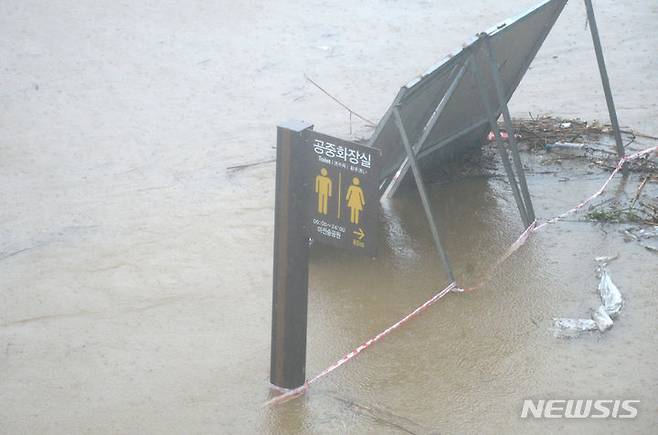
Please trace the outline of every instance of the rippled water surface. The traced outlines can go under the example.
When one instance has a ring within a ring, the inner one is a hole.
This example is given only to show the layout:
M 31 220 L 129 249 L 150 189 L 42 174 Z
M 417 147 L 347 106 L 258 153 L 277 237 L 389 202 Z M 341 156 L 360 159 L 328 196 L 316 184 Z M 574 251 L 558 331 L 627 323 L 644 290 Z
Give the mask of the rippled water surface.
M 549 433 L 651 433 L 657 419 L 656 255 L 621 238 L 618 225 L 596 225 L 574 218 L 539 233 L 498 269 L 482 289 L 468 294 L 449 294 L 430 309 L 318 383 L 305 396 L 272 409 L 261 406 L 270 397 L 269 376 L 274 176 L 273 151 L 276 122 L 299 116 L 313 121 L 319 131 L 349 138 L 349 116 L 302 78 L 307 73 L 369 118 L 378 119 L 401 86 L 473 34 L 533 3 L 524 1 L 399 2 L 373 0 L 359 3 L 305 2 L 143 2 L 139 4 L 6 1 L 0 6 L 0 59 L 0 199 L 0 433 Z M 415 308 L 447 284 L 416 193 L 409 189 L 382 205 L 378 259 L 357 257 L 316 244 L 311 253 L 307 375 L 311 376 Z M 434 184 L 430 189 L 444 241 L 460 284 L 473 286 L 523 229 L 508 186 L 499 175 Z M 606 114 L 581 3 L 570 2 L 511 103 L 514 116 L 544 113 L 604 120 Z M 658 12 L 652 1 L 600 2 L 600 25 L 622 124 L 657 136 L 655 80 L 657 35 L 653 31 Z M 607 174 L 582 162 L 544 165 L 539 156 L 524 155 L 537 216 L 548 217 L 564 211 L 598 188 Z M 608 270 L 628 300 L 612 331 L 569 340 L 555 338 L 550 330 L 552 316 L 585 317 L 598 305 L 594 256 L 621 254 Z M 523 398 L 641 399 L 637 420 L 521 420 L 519 415 Z M 605 198 L 632 196 L 640 179 L 633 174 L 625 184 L 617 179 Z M 354 138 L 372 133 L 355 119 L 351 130 Z M 226 168 L 254 162 L 266 162 L 239 171 Z

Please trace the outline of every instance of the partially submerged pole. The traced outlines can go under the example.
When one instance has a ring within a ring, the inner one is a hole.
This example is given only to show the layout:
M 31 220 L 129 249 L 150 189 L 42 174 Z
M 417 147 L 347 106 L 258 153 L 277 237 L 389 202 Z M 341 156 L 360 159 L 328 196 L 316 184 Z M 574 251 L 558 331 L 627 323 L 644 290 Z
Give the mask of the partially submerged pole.
M 473 62 L 474 68 L 474 74 L 477 82 L 481 100 L 483 103 L 491 130 L 493 131 L 498 151 L 508 178 L 513 194 L 518 209 L 523 223 L 525 227 L 529 226 L 532 221 L 529 221 L 525 205 L 521 197 L 516 179 L 504 144 L 494 111 L 488 98 L 483 82 L 482 72 L 477 61 Z
M 274 242 L 273 277 L 273 296 L 270 382 L 274 385 L 282 388 L 291 389 L 304 385 L 305 379 L 308 287 L 308 265 L 309 239 L 304 227 L 305 205 L 303 201 L 304 182 L 302 161 L 300 157 L 304 144 L 303 132 L 313 126 L 301 121 L 291 121 L 278 126 L 277 131 L 277 150 Z
M 522 196 L 528 221 L 526 227 L 535 220 L 535 214 L 527 184 L 523 167 L 520 157 L 512 123 L 511 117 L 504 92 L 503 85 L 494 49 L 490 42 L 490 37 L 486 34 L 485 39 L 487 54 L 492 74 L 494 85 L 501 109 L 505 125 L 508 135 L 508 139 L 512 153 L 513 160 L 516 170 Z
M 420 169 L 418 166 L 415 155 L 409 140 L 400 115 L 397 105 L 393 110 L 394 119 L 399 131 L 413 174 L 421 200 L 431 231 L 437 250 L 451 282 L 455 283 L 455 278 L 451 266 L 444 248 L 442 244 L 436 224 L 431 205 L 429 201 Z
M 625 156 L 625 150 L 622 139 L 614 102 L 611 90 L 601 44 L 597 25 L 591 0 L 584 0 L 587 11 L 587 15 L 591 34 L 598 64 L 598 66 L 604 91 L 612 128 L 614 133 L 616 144 L 617 152 L 620 159 Z

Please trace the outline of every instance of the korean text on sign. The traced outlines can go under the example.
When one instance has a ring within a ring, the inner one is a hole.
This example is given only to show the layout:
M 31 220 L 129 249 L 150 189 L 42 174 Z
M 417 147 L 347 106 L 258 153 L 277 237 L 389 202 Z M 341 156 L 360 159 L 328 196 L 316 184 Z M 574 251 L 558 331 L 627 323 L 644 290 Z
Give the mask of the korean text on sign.
M 365 153 L 340 145 L 336 145 L 330 142 L 317 139 L 313 140 L 313 148 L 315 153 L 322 156 L 323 155 L 330 158 L 334 158 L 348 162 L 354 165 L 359 165 L 365 168 L 371 168 L 371 153 Z

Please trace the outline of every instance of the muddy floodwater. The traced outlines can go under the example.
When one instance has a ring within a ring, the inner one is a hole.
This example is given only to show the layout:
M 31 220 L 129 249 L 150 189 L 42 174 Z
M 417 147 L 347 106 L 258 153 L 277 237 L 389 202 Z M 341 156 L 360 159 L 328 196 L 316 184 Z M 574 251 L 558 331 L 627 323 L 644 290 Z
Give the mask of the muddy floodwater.
M 303 117 L 320 131 L 350 139 L 369 136 L 372 130 L 348 114 L 304 79 L 305 73 L 368 118 L 378 120 L 401 86 L 478 32 L 533 5 L 533 1 L 468 0 L 454 1 L 275 2 L 179 1 L 124 3 L 6 0 L 0 7 L 0 434 L 143 433 L 654 433 L 658 420 L 658 334 L 658 255 L 621 236 L 625 224 L 590 223 L 580 214 L 536 234 L 476 292 L 447 295 L 427 311 L 316 384 L 302 397 L 276 407 L 262 407 L 273 394 L 269 387 L 275 125 L 282 120 Z M 315 244 L 311 251 L 307 375 L 315 375 L 351 349 L 401 318 L 447 284 L 416 191 L 407 189 L 381 206 L 379 255 L 373 260 Z M 474 285 L 523 229 L 509 186 L 496 170 L 488 176 L 471 176 L 430 186 L 445 245 L 461 285 Z M 582 2 L 570 2 L 510 103 L 513 116 L 545 114 L 605 121 L 607 115 Z M 658 4 L 651 0 L 594 2 L 621 125 L 658 137 L 658 33 Z M 544 154 L 523 153 L 537 217 L 548 218 L 564 211 L 598 189 L 609 173 L 582 160 L 546 161 Z M 551 333 L 552 317 L 586 317 L 599 305 L 594 257 L 620 255 L 607 269 L 627 301 L 610 332 L 560 340 Z M 640 399 L 636 419 L 520 419 L 523 399 Z M 635 174 L 615 180 L 601 200 L 631 198 L 641 179 Z M 657 144 L 638 138 L 632 150 Z M 656 198 L 656 183 L 648 183 L 645 194 Z M 258 162 L 264 163 L 235 171 L 229 167 Z

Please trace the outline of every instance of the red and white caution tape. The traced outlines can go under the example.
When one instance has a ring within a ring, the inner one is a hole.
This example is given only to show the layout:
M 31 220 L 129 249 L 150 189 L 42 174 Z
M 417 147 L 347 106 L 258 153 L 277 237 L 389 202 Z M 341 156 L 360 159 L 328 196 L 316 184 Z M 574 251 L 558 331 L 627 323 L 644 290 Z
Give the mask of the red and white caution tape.
M 490 278 L 493 271 L 497 268 L 516 251 L 527 242 L 530 236 L 550 224 L 556 223 L 587 205 L 594 199 L 602 194 L 614 177 L 622 169 L 623 164 L 653 152 L 658 152 L 658 145 L 641 151 L 621 159 L 612 173 L 599 189 L 592 195 L 571 209 L 539 225 L 535 221 L 528 227 L 494 264 L 481 282 L 477 286 L 463 289 L 453 282 L 437 293 L 424 303 L 395 323 L 351 351 L 301 386 L 295 389 L 286 392 L 267 401 L 265 405 L 272 405 L 287 402 L 305 393 L 311 385 L 340 367 L 354 358 L 364 350 L 388 335 L 393 331 L 421 313 L 451 291 L 455 292 L 472 291 L 482 286 Z
M 472 291 L 481 287 L 490 279 L 494 271 L 515 252 L 526 243 L 532 233 L 533 234 L 536 230 L 536 221 L 533 221 L 516 240 L 505 252 L 489 269 L 480 282 L 480 283 L 475 286 L 464 289 L 464 291 Z
M 620 160 L 615 168 L 608 178 L 596 192 L 569 210 L 537 226 L 534 230 L 536 232 L 543 228 L 547 225 L 555 223 L 574 213 L 582 208 L 596 198 L 602 194 L 612 180 L 621 169 L 626 162 L 631 161 L 648 154 L 652 152 L 658 152 L 658 145 L 638 152 L 629 156 L 624 157 Z
M 304 393 L 309 387 L 313 383 L 332 372 L 347 362 L 355 357 L 360 353 L 392 332 L 422 312 L 455 288 L 457 284 L 453 282 L 417 308 L 407 315 L 372 338 L 368 340 L 338 360 L 333 364 L 308 381 L 302 386 L 287 392 L 272 399 L 266 403 L 266 405 L 286 402 Z

